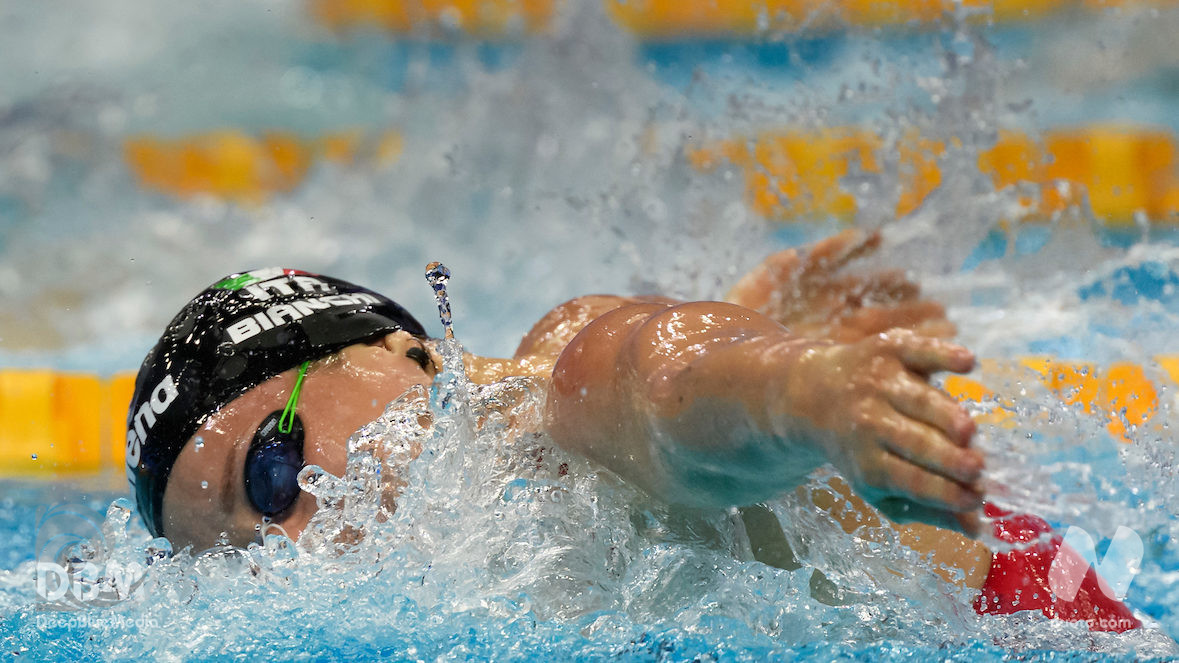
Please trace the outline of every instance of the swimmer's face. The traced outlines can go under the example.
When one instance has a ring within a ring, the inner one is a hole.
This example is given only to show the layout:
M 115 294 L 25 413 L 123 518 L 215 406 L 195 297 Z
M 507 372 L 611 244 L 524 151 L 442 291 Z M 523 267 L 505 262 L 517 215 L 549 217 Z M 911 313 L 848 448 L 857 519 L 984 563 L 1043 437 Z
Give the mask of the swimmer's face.
M 163 502 L 163 531 L 178 549 L 190 544 L 199 549 L 212 545 L 223 531 L 234 545 L 244 545 L 256 538 L 255 526 L 263 516 L 250 502 L 245 491 L 244 464 L 250 443 L 263 418 L 284 407 L 297 379 L 298 369 L 291 369 L 254 387 L 219 410 L 199 429 L 180 452 L 169 479 Z M 432 351 L 428 359 L 422 356 L 423 343 L 402 330 L 369 343 L 352 345 L 329 357 L 313 362 L 306 375 L 296 409 L 304 427 L 304 461 L 341 477 L 345 471 L 347 439 L 362 426 L 378 417 L 387 404 L 413 386 L 430 384 L 441 361 Z M 301 492 L 293 506 L 274 519 L 293 538 L 298 537 L 317 507 L 314 496 Z

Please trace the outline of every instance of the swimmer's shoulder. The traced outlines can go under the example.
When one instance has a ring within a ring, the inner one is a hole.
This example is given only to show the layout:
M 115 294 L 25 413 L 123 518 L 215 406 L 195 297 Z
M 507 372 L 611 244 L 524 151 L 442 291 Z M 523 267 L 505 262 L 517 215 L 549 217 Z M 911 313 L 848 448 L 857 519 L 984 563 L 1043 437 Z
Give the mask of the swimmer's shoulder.
M 679 303 L 671 299 L 652 296 L 627 297 L 610 295 L 588 295 L 572 299 L 552 309 L 526 334 L 512 358 L 501 359 L 465 354 L 464 359 L 468 375 L 473 382 L 485 384 L 512 377 L 550 377 L 560 354 L 579 333 L 591 323 L 606 316 L 620 314 L 639 309 L 663 308 Z
M 638 305 L 670 306 L 679 303 L 673 299 L 656 296 L 624 296 L 595 294 L 577 297 L 555 307 L 539 320 L 524 337 L 514 354 L 515 358 L 534 357 L 546 357 L 554 360 L 579 332 L 595 320 L 617 309 Z

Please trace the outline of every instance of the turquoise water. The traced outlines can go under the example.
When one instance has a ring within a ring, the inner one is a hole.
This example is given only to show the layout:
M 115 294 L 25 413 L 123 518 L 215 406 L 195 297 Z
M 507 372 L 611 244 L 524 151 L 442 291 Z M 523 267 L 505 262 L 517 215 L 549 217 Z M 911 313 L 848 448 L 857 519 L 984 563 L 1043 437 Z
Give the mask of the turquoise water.
M 19 311 L 43 344 L 4 345 L 0 366 L 41 365 L 106 373 L 134 367 L 167 319 L 193 293 L 223 273 L 280 262 L 371 284 L 429 318 L 432 304 L 421 270 L 436 258 L 451 266 L 456 335 L 476 353 L 508 354 L 532 320 L 563 299 L 583 292 L 662 292 L 684 297 L 715 297 L 771 249 L 825 235 L 838 224 L 769 225 L 746 206 L 740 174 L 690 169 L 683 152 L 701 140 L 793 124 L 812 127 L 864 124 L 879 132 L 963 137 L 963 146 L 942 158 L 943 185 L 917 213 L 892 220 L 898 173 L 853 174 L 860 226 L 884 226 L 887 253 L 875 265 L 901 265 L 949 307 L 966 343 L 987 359 L 1045 353 L 1097 362 L 1132 361 L 1146 366 L 1156 385 L 1169 384 L 1151 358 L 1173 352 L 1179 257 L 1167 232 L 1105 231 L 1082 209 L 1007 241 L 998 224 L 1013 209 L 1013 192 L 996 192 L 974 164 L 1000 127 L 1027 130 L 1117 118 L 1175 127 L 1174 51 L 1156 46 L 1178 21 L 1174 11 L 1068 16 L 1030 27 L 762 36 L 750 41 L 642 43 L 617 29 L 590 3 L 566 5 L 553 35 L 507 43 L 327 35 L 294 7 L 223 2 L 168 9 L 138 0 L 66 4 L 56 13 L 23 3 L 0 8 L 0 249 L 0 310 Z M 1121 524 L 1141 535 L 1147 554 L 1126 598 L 1149 625 L 1144 631 L 1113 636 L 1025 615 L 983 619 L 904 548 L 840 535 L 788 498 L 771 505 L 806 566 L 787 572 L 753 562 L 729 514 L 643 510 L 618 480 L 545 444 L 470 415 L 491 398 L 517 398 L 521 417 L 535 412 L 537 387 L 523 382 L 468 394 L 461 380 L 437 388 L 462 395 L 449 410 L 422 399 L 403 402 L 354 440 L 347 484 L 326 476 L 307 486 L 325 501 L 316 530 L 296 546 L 275 537 L 253 550 L 188 551 L 166 560 L 122 505 L 118 476 L 79 484 L 6 481 L 0 485 L 0 651 L 47 660 L 306 658 L 723 660 L 814 659 L 1074 660 L 1174 656 L 1179 617 L 1176 446 L 1166 429 L 1132 430 L 1133 446 L 1114 443 L 1100 418 L 1064 405 L 1027 377 L 1010 376 L 1009 391 L 1024 390 L 1011 428 L 983 427 L 977 443 L 988 453 L 991 494 L 1005 503 L 1106 538 Z M 390 168 L 316 164 L 300 187 L 256 206 L 207 198 L 183 201 L 139 190 L 121 160 L 122 138 L 144 132 L 171 136 L 222 128 L 295 130 L 309 136 L 352 127 L 403 132 L 405 154 Z M 47 507 L 76 503 L 65 530 L 92 540 L 87 559 L 151 566 L 128 602 L 60 614 L 36 601 L 33 560 L 45 547 Z M 438 416 L 394 515 L 377 521 L 380 491 L 392 478 L 370 459 L 376 450 L 396 454 L 411 433 L 397 423 L 425 406 Z M 812 569 L 820 569 L 855 600 L 837 608 L 810 598 Z M 1171 425 L 1173 393 L 1163 390 L 1156 422 Z M 366 532 L 359 544 L 341 547 L 333 537 L 348 527 Z

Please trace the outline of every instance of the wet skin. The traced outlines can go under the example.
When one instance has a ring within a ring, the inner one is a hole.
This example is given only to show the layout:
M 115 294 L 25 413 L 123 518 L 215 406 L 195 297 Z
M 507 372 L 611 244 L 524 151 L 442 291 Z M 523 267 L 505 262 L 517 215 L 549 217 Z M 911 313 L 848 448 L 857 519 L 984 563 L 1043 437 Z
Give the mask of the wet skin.
M 825 460 L 835 463 L 858 487 L 903 495 L 949 510 L 971 511 L 982 499 L 973 485 L 982 467 L 982 457 L 968 446 L 975 426 L 963 409 L 927 381 L 933 371 L 969 371 L 974 360 L 968 351 L 938 338 L 948 326 L 940 307 L 918 304 L 915 287 L 901 286 L 893 275 L 881 282 L 835 284 L 826 276 L 866 248 L 863 239 L 843 235 L 815 246 L 807 256 L 778 253 L 735 287 L 731 301 L 682 303 L 662 298 L 582 297 L 555 308 L 527 334 L 513 359 L 466 357 L 468 374 L 479 383 L 514 375 L 552 376 L 546 427 L 556 443 L 603 464 L 657 498 L 701 507 L 756 503 L 795 488 L 810 470 Z M 254 388 L 214 414 L 198 433 L 204 445 L 187 444 L 177 461 L 164 498 L 165 531 L 177 546 L 207 546 L 223 532 L 239 546 L 253 539 L 261 516 L 246 499 L 242 470 L 249 443 L 262 418 L 283 407 L 296 379 L 293 369 Z M 306 429 L 305 460 L 339 476 L 344 472 L 346 439 L 412 385 L 432 382 L 434 370 L 411 357 L 420 342 L 401 331 L 314 363 L 306 376 L 298 411 Z M 912 529 L 914 547 L 942 550 L 948 564 L 959 555 L 969 567 L 967 584 L 981 583 L 990 560 L 985 548 L 954 532 Z M 316 508 L 314 498 L 302 493 L 293 507 L 275 520 L 296 538 Z M 794 333 L 781 324 L 793 314 L 814 309 L 821 314 L 797 325 L 810 336 Z M 741 304 L 768 287 L 790 296 L 748 302 L 766 311 L 762 314 Z M 835 508 L 849 500 L 851 494 L 813 500 L 821 508 Z M 723 476 L 701 476 L 699 469 L 721 467 Z

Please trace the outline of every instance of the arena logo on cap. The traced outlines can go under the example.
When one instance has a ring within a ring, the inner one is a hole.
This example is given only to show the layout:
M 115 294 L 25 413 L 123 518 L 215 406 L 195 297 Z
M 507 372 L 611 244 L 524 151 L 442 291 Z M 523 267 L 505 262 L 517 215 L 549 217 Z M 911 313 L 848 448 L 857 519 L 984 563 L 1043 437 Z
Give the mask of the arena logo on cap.
M 288 325 L 314 313 L 328 308 L 371 304 L 380 304 L 381 300 L 370 293 L 343 293 L 299 300 L 287 303 L 273 305 L 263 311 L 237 319 L 225 328 L 232 342 L 238 344 L 251 338 L 262 332 Z
M 134 482 L 135 478 L 132 470 L 137 467 L 140 459 L 143 443 L 146 439 L 147 435 L 157 422 L 157 415 L 163 415 L 178 396 L 178 390 L 172 375 L 168 374 L 151 391 L 146 401 L 141 404 L 129 423 L 126 441 L 126 460 L 129 478 Z

